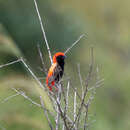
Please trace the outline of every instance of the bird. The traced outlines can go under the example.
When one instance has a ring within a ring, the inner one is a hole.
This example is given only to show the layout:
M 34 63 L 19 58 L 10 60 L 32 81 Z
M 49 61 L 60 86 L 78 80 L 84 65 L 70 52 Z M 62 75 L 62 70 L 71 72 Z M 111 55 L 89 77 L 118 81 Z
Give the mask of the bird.
M 50 68 L 49 69 L 46 79 L 46 84 L 50 91 L 54 90 L 53 89 L 54 87 L 57 92 L 58 90 L 58 84 L 63 75 L 64 71 L 65 58 L 66 58 L 65 54 L 62 52 L 58 52 L 54 54 L 53 58 L 53 62 Z

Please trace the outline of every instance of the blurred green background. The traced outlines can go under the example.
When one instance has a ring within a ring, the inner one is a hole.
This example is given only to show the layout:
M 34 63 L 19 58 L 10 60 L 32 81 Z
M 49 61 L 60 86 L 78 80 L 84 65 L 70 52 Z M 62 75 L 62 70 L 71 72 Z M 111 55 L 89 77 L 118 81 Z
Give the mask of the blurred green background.
M 92 117 L 96 122 L 91 125 L 89 129 L 96 130 L 129 130 L 130 128 L 130 87 L 130 38 L 130 7 L 129 9 L 130 1 L 128 0 L 94 0 L 96 1 L 88 0 L 54 0 L 56 1 L 48 0 L 37 0 L 39 8 L 45 28 L 46 33 L 52 54 L 58 51 L 65 51 L 80 35 L 84 33 L 87 35 L 87 39 L 83 38 L 79 44 L 68 53 L 66 62 L 65 73 L 73 79 L 77 78 L 74 84 L 78 87 L 77 68 L 77 63 L 80 63 L 81 67 L 81 73 L 84 78 L 87 74 L 89 63 L 89 48 L 94 45 L 95 64 L 99 69 L 100 76 L 105 79 L 103 87 L 97 90 L 97 93 L 90 110 L 94 117 Z M 42 67 L 37 49 L 37 43 L 41 47 L 45 63 L 48 68 L 50 65 L 48 55 L 38 19 L 34 6 L 33 0 L 0 0 L 0 65 L 15 60 L 21 56 L 27 59 L 26 61 L 37 76 L 43 78 L 42 82 L 45 83 L 45 74 L 38 67 Z M 4 103 L 0 103 L 0 130 L 21 130 L 25 129 L 32 130 L 48 130 L 49 128 L 47 122 L 43 116 L 43 111 L 30 103 L 21 96 L 18 96 Z M 10 88 L 13 87 L 23 90 L 33 99 L 39 103 L 39 96 L 37 87 L 35 82 L 32 80 L 30 75 L 22 64 L 18 63 L 7 67 L 0 69 L 0 102 L 1 102 L 7 97 L 16 93 Z

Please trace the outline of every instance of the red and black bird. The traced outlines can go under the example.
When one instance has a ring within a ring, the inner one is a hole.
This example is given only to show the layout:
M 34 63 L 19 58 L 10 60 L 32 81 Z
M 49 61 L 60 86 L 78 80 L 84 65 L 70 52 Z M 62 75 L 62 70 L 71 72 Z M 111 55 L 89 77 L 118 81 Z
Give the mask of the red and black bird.
M 58 87 L 57 86 L 59 81 L 62 77 L 64 72 L 64 66 L 65 62 L 64 61 L 66 57 L 64 53 L 62 52 L 57 52 L 53 57 L 53 63 L 50 68 L 48 72 L 48 74 L 46 78 L 46 83 L 50 91 L 52 91 L 53 87 L 54 87 L 56 91 L 58 91 Z

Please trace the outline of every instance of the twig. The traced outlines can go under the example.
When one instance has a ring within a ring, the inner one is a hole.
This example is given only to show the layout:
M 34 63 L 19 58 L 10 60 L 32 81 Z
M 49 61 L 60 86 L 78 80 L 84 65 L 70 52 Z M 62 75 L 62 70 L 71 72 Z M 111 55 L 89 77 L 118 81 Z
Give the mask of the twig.
M 23 59 L 23 58 L 20 59 L 21 61 L 24 65 L 28 71 L 29 71 L 32 76 L 37 82 L 42 89 L 45 90 L 45 89 L 41 83 L 36 76 L 29 67 L 25 62 Z
M 55 98 L 52 96 L 54 96 L 53 93 L 49 93 L 49 96 L 52 103 L 53 108 L 57 114 L 57 108 Z
M 96 88 L 97 88 L 101 87 L 104 83 L 104 81 L 103 83 L 104 79 L 100 79 L 102 80 L 97 81 L 95 85 L 89 88 L 88 87 L 88 91 L 90 91 Z
M 68 108 L 69 95 L 70 82 L 68 81 L 67 89 L 66 96 L 66 101 L 64 114 L 66 115 Z
M 86 126 L 87 126 L 86 122 L 87 122 L 88 110 L 88 106 L 87 109 L 85 113 L 84 126 L 84 130 L 86 130 Z
M 50 129 L 53 130 L 53 129 L 50 119 L 49 119 L 47 111 L 46 111 L 44 103 L 41 96 L 40 97 L 41 105 L 43 109 L 45 115 L 49 125 Z
M 22 57 L 21 58 L 16 60 L 3 65 L 0 65 L 0 68 L 5 67 L 11 65 L 15 63 L 22 62 L 23 64 L 30 73 L 34 79 L 35 79 L 42 89 L 44 89 L 43 85 L 41 83 L 36 76 L 25 62 Z
M 78 64 L 78 73 L 80 81 L 80 82 L 82 89 L 82 100 L 83 98 L 83 94 L 84 90 L 83 86 L 83 82 L 80 70 L 80 64 Z
M 75 91 L 77 95 L 81 102 L 82 100 L 82 99 L 76 88 L 73 87 L 73 85 L 71 86 L 74 91 L 74 93 Z M 87 106 L 84 102 L 84 106 L 86 109 Z
M 69 48 L 67 48 L 67 50 L 63 53 L 66 54 L 79 42 L 85 35 L 86 34 L 82 34 Z
M 39 107 L 41 107 L 41 105 L 37 103 L 27 96 L 24 92 L 20 91 L 20 93 L 17 89 L 13 88 L 12 88 L 17 94 L 22 95 L 22 96 L 33 104 Z
M 6 64 L 0 65 L 0 69 L 7 66 L 11 65 L 15 63 L 17 63 L 21 61 L 21 59 L 17 59 L 17 60 L 10 62 Z
M 39 44 L 37 45 L 39 54 L 41 61 L 43 69 L 46 75 L 47 75 L 47 69 L 43 60 L 43 56 L 41 51 L 40 48 Z
M 51 93 L 53 94 L 51 95 L 50 96 L 54 110 L 57 112 L 57 102 L 55 94 Z M 60 106 L 60 110 L 63 115 L 61 116 L 63 120 L 63 116 L 64 117 L 71 123 L 72 123 L 72 121 L 68 115 L 66 113 L 66 118 L 64 115 L 62 107 L 61 109 L 61 104 Z
M 16 93 L 22 96 L 33 104 L 39 107 L 43 107 L 42 105 L 34 101 L 30 98 L 22 91 L 18 91 L 17 89 L 13 88 L 12 88 Z M 44 107 L 45 110 L 52 116 L 54 117 L 54 114 L 48 110 L 48 109 Z
M 76 118 L 76 109 L 77 103 L 76 98 L 77 94 L 75 90 L 74 97 L 74 122 Z M 76 125 L 74 125 L 75 130 L 77 130 Z
M 64 116 L 66 116 L 66 106 L 67 102 L 66 99 L 67 101 L 65 94 L 64 87 L 63 84 L 61 88 L 62 92 L 61 90 L 61 95 L 63 95 L 64 105 L 65 103 L 64 112 Z
M 21 94 L 17 93 L 15 94 L 10 96 L 4 99 L 1 103 L 4 103 L 12 98 L 16 97 L 17 96 Z
M 92 71 L 93 69 L 93 48 L 91 48 L 91 58 L 90 67 L 87 79 L 86 80 L 86 86 L 84 92 L 83 98 L 80 105 L 78 112 L 76 116 L 76 118 L 71 127 L 72 128 L 73 128 L 77 120 L 77 128 L 78 128 L 80 116 L 81 116 L 81 112 L 84 104 L 86 95 L 88 91 L 89 79 L 90 81 Z
M 79 121 L 81 114 L 80 114 L 85 100 L 86 95 L 88 91 L 88 89 L 89 81 L 90 81 L 93 69 L 94 60 L 93 62 L 94 58 L 93 53 L 93 48 L 91 48 L 90 51 L 90 55 L 91 59 L 90 63 L 90 67 L 87 79 L 86 80 L 86 86 L 84 94 L 82 101 L 81 106 L 79 109 L 79 115 L 77 117 L 77 127 L 78 129 Z
M 66 120 L 67 115 L 66 117 L 65 117 L 63 112 L 61 106 L 57 100 L 56 101 L 58 108 L 58 110 L 60 114 L 60 115 L 62 118 L 64 122 L 66 129 L 67 130 L 69 130 Z
M 45 90 L 44 86 L 43 86 L 39 80 L 33 72 L 25 62 L 22 57 L 21 58 L 15 61 L 11 62 L 8 63 L 0 66 L 0 68 L 11 65 L 18 62 L 22 62 L 22 63 L 25 67 L 30 73 L 32 76 L 37 82 L 42 89 Z M 34 104 L 40 107 L 41 105 L 36 103 L 36 102 L 33 101 L 29 98 L 23 93 L 18 92 L 15 88 L 16 93 L 17 92 L 23 96 L 24 96 L 24 98 L 28 99 L 30 101 Z M 51 112 L 49 113 L 52 115 L 53 115 Z M 50 111 L 48 110 L 47 110 L 48 112 Z M 13 95 L 13 97 L 14 97 L 14 96 Z M 50 96 L 49 97 L 50 99 Z
M 41 28 L 43 35 L 43 36 L 45 40 L 46 45 L 48 52 L 51 63 L 52 64 L 53 63 L 52 58 L 52 57 L 49 45 L 47 39 L 45 31 L 43 25 L 39 11 L 36 0 L 34 0 L 35 7 L 39 20 Z
M 62 104 L 60 104 L 61 102 L 61 84 L 59 84 L 58 87 L 59 91 L 58 89 L 58 94 L 56 98 L 57 103 L 60 105 Z M 57 105 L 57 110 L 56 123 L 56 130 L 60 129 L 59 128 L 59 124 L 60 116 L 60 112 L 58 107 Z
M 85 117 L 84 122 L 84 130 L 86 130 L 87 124 L 88 112 L 89 105 L 90 105 L 94 97 L 93 94 L 91 94 L 87 102 L 86 107 Z

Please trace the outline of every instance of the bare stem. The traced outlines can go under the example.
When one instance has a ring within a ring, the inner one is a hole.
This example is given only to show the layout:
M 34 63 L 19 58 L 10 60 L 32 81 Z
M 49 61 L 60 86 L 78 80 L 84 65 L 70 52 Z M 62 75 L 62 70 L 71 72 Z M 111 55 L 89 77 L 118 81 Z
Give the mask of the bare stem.
M 15 63 L 17 63 L 21 61 L 21 59 L 17 59 L 17 60 L 10 62 L 6 64 L 0 65 L 0 69 L 7 66 L 11 65 Z
M 15 94 L 10 96 L 4 99 L 1 103 L 4 103 L 13 98 L 21 94 L 17 93 Z
M 93 48 L 91 48 L 91 56 L 90 67 L 87 79 L 86 80 L 86 86 L 84 91 L 83 98 L 82 100 L 77 114 L 75 120 L 72 125 L 71 128 L 73 128 L 77 120 L 77 129 L 78 127 L 81 114 L 81 112 L 85 103 L 83 102 L 85 102 L 85 98 L 88 91 L 88 89 L 89 81 L 90 81 L 93 68 Z
M 52 57 L 49 45 L 47 39 L 45 31 L 43 25 L 39 11 L 38 6 L 36 0 L 34 0 L 35 7 L 39 20 L 41 28 L 43 35 L 46 45 L 48 52 L 51 63 L 52 64 L 53 63 L 52 58 Z
M 68 103 L 69 99 L 69 94 L 70 82 L 68 80 L 67 90 L 66 94 L 66 98 L 65 111 L 65 115 L 67 113 L 68 107 L 69 101 Z
M 63 53 L 66 54 L 79 42 L 85 35 L 86 34 L 82 34 L 69 48 L 67 48 L 67 50 Z
M 60 115 L 62 118 L 64 122 L 66 129 L 67 130 L 69 130 L 66 120 L 67 116 L 64 116 L 63 110 L 62 110 L 61 106 L 57 100 L 56 101 L 58 108 L 58 110 L 60 114 Z
M 53 127 L 49 118 L 48 115 L 47 111 L 46 111 L 44 103 L 41 96 L 40 95 L 40 99 L 43 110 L 47 120 L 49 125 L 50 129 L 53 130 Z
M 24 92 L 20 91 L 16 90 L 18 89 L 12 88 L 17 94 L 22 95 L 22 96 L 33 104 L 39 107 L 41 107 L 41 105 L 37 103 L 27 96 Z
M 75 90 L 74 97 L 74 122 L 76 118 L 76 109 L 77 103 L 76 98 L 77 94 Z M 75 130 L 76 130 L 76 125 L 74 125 Z
M 82 100 L 83 98 L 83 93 L 84 91 L 83 82 L 80 69 L 80 64 L 78 64 L 78 71 L 80 82 L 82 89 Z
M 60 112 L 58 107 L 57 105 L 57 110 L 56 123 L 56 130 L 60 129 L 59 128 L 60 114 Z M 56 101 L 57 101 L 58 104 L 61 105 L 60 103 L 61 101 L 61 84 L 59 84 L 58 87 L 59 89 Z
M 42 66 L 46 75 L 47 75 L 47 69 L 43 60 L 43 56 L 39 45 L 38 44 L 38 49 L 39 55 L 41 60 Z
M 37 77 L 29 67 L 25 62 L 22 57 L 21 60 L 22 64 L 23 63 L 26 68 L 30 73 L 32 76 L 37 82 L 42 89 L 45 90 L 45 89 L 41 83 L 38 79 Z

